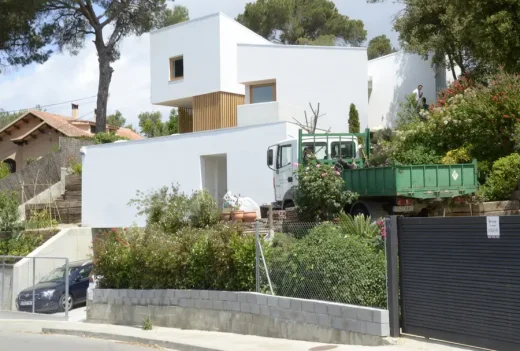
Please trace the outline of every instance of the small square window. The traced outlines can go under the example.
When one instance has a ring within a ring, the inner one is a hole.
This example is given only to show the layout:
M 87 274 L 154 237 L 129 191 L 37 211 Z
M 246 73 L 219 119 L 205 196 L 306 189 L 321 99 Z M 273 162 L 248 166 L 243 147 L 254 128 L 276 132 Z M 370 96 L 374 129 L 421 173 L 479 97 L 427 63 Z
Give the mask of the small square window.
M 96 126 L 90 126 L 90 132 L 93 134 L 95 134 L 96 130 Z
M 179 57 L 170 58 L 170 80 L 174 80 L 183 78 L 184 74 L 183 56 L 179 56 Z

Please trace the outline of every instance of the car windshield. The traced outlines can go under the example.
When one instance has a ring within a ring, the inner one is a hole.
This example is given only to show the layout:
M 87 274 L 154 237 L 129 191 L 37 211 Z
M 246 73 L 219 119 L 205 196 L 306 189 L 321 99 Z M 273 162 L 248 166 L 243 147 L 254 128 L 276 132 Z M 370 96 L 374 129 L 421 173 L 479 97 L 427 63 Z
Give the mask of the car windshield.
M 64 280 L 65 272 L 65 267 L 59 267 L 61 268 L 57 268 L 52 271 L 41 280 L 39 281 L 42 282 L 48 282 L 59 281 Z M 69 276 L 75 273 L 75 272 L 80 268 L 76 267 L 74 268 L 70 268 L 69 271 Z

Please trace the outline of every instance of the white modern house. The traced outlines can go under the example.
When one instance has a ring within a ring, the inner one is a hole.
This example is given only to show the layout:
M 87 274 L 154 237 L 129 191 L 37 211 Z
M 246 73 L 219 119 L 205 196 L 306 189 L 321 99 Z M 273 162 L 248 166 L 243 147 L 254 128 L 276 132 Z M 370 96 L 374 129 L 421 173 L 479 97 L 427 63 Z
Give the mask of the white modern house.
M 359 112 L 361 128 L 386 125 L 392 114 L 392 102 L 403 94 L 388 94 L 398 86 L 409 95 L 418 84 L 423 84 L 431 99 L 435 96 L 435 77 L 429 63 L 403 54 L 404 59 L 399 61 L 386 57 L 374 62 L 367 60 L 366 48 L 275 45 L 221 13 L 219 13 L 161 29 L 151 33 L 151 99 L 154 104 L 175 107 L 179 109 L 179 134 L 139 141 L 91 146 L 84 148 L 83 169 L 82 225 L 100 228 L 145 224 L 143 218 L 136 217 L 136 209 L 126 205 L 135 195 L 137 190 L 146 191 L 177 183 L 185 193 L 206 188 L 218 200 L 229 190 L 252 198 L 260 205 L 274 200 L 272 172 L 266 165 L 266 149 L 282 140 L 297 136 L 298 130 L 295 120 L 304 123 L 305 115 L 312 116 L 310 104 L 315 108 L 320 105 L 321 118 L 318 128 L 335 132 L 348 132 L 348 116 L 350 105 L 354 103 Z M 408 76 L 400 81 L 395 77 L 401 74 L 403 62 L 407 63 Z M 414 65 L 422 72 L 413 75 Z

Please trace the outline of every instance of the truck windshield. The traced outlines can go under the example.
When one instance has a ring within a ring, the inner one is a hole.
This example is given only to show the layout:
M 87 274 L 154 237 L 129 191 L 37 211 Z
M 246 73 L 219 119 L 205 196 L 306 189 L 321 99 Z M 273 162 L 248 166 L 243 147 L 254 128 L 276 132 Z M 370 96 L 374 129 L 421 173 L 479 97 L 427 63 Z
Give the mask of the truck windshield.
M 302 153 L 303 155 L 305 149 L 309 150 L 315 155 L 316 159 L 327 159 L 328 153 L 327 147 L 327 143 L 325 142 L 304 142 L 306 143 L 302 143 L 303 149 L 302 148 Z
M 332 155 L 331 155 L 333 159 L 337 159 L 341 157 L 344 158 L 355 158 L 355 146 L 354 142 L 350 141 L 346 141 L 348 142 L 341 142 L 341 151 L 340 148 L 340 142 L 333 142 L 331 143 Z

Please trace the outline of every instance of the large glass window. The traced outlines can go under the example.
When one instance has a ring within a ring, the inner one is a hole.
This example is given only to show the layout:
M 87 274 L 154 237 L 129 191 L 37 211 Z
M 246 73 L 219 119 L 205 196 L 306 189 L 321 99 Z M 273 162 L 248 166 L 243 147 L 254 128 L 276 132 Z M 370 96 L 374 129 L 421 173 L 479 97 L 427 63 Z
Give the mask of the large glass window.
M 276 91 L 275 84 L 266 84 L 268 85 L 263 85 L 251 86 L 250 91 L 250 103 L 262 103 L 276 101 Z

